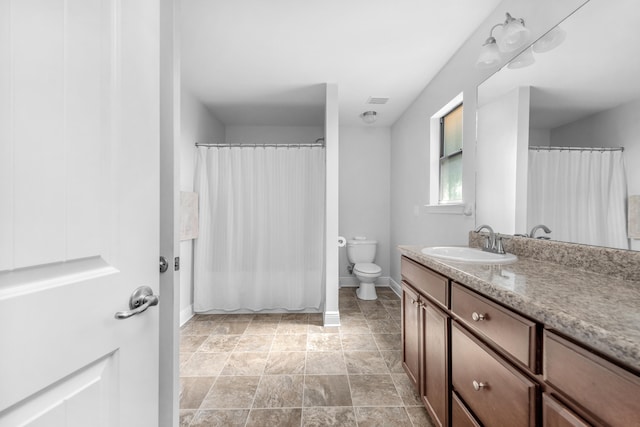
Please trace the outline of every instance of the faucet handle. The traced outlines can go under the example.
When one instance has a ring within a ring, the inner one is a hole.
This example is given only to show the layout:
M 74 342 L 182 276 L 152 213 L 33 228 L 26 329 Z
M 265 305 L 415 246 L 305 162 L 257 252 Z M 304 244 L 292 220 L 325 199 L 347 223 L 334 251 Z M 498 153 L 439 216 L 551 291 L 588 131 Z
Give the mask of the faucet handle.
M 495 252 L 499 254 L 505 254 L 505 251 L 503 245 L 502 238 L 501 236 L 497 236 L 496 238 L 495 245 Z

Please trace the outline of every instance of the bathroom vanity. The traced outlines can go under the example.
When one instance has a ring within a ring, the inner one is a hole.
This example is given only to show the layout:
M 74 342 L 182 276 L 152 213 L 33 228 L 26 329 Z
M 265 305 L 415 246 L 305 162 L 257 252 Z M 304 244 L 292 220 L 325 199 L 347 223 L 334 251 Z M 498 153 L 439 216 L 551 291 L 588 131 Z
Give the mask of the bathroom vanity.
M 401 246 L 403 367 L 438 426 L 640 426 L 640 282 L 634 268 L 640 268 L 640 253 L 593 248 L 599 253 L 574 252 L 578 246 L 557 242 L 534 242 L 530 239 L 512 238 L 506 242 L 508 252 L 516 252 L 519 261 L 506 265 L 488 265 L 443 261 L 423 254 L 420 247 Z M 569 259 L 601 269 L 598 273 L 561 262 Z M 600 267 L 596 259 L 609 264 L 610 271 Z

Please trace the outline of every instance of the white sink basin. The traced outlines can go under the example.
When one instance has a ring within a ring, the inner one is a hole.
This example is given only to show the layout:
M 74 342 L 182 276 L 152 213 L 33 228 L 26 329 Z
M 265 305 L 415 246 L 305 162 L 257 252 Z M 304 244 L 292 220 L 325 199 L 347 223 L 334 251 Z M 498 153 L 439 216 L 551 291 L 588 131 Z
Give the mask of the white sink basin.
M 507 264 L 517 261 L 517 256 L 513 254 L 500 254 L 482 251 L 481 249 L 465 247 L 448 246 L 450 247 L 441 246 L 443 247 L 428 247 L 422 249 L 422 253 L 425 255 L 444 260 L 480 264 Z

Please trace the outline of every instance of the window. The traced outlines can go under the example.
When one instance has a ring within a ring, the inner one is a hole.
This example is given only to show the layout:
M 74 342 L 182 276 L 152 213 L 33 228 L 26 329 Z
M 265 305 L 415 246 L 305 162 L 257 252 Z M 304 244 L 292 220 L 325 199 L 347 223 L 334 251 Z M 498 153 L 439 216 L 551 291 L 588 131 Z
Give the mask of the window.
M 430 119 L 429 154 L 429 184 L 428 203 L 425 207 L 427 213 L 440 214 L 459 214 L 470 215 L 471 211 L 463 201 L 463 158 L 462 154 L 463 140 L 463 93 L 461 92 L 438 110 Z
M 458 203 L 462 202 L 462 148 L 463 142 L 462 138 L 463 118 L 463 105 L 460 104 L 440 118 L 439 189 L 438 204 Z

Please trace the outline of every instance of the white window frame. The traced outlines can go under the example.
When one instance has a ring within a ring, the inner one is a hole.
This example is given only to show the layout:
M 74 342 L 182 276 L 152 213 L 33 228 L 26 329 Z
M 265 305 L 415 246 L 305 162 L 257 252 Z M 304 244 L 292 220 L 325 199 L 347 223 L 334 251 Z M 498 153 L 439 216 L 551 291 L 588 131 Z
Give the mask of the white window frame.
M 464 200 L 453 203 L 440 203 L 439 199 L 440 195 L 440 123 L 441 119 L 458 106 L 463 103 L 463 93 L 461 92 L 431 117 L 430 122 L 430 157 L 429 194 L 428 203 L 425 207 L 428 213 L 459 214 L 465 213 L 465 205 Z

